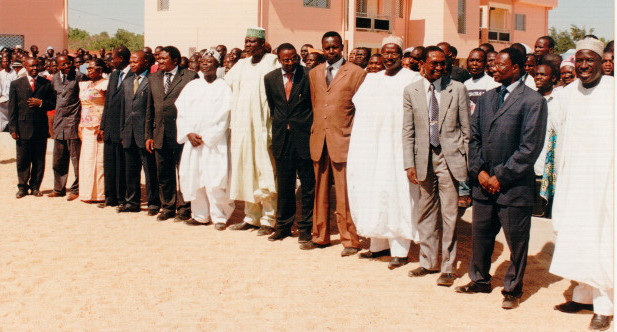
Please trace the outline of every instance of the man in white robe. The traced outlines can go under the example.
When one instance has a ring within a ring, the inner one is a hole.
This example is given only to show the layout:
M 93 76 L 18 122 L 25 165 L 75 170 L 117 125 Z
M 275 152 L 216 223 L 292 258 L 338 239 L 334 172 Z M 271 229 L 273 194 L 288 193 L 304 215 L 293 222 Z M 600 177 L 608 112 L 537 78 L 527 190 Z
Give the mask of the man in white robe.
M 423 78 L 417 73 L 402 67 L 402 40 L 398 37 L 388 37 L 383 40 L 382 53 L 386 70 L 368 75 L 352 99 L 356 110 L 348 154 L 347 169 L 348 194 L 351 214 L 359 235 L 371 238 L 369 251 L 360 254 L 360 258 L 373 258 L 390 255 L 393 257 L 389 265 L 391 270 L 407 263 L 407 257 L 411 241 L 419 239 L 416 229 L 417 215 L 418 185 L 409 182 L 403 166 L 402 145 L 403 91 L 406 86 Z
M 234 225 L 230 229 L 237 230 L 259 229 L 258 235 L 267 235 L 273 232 L 276 219 L 276 188 L 272 155 L 270 150 L 271 140 L 271 125 L 270 112 L 264 85 L 264 76 L 271 71 L 280 66 L 275 55 L 267 53 L 265 49 L 265 30 L 260 28 L 248 28 L 245 40 L 245 49 L 252 56 L 239 60 L 226 75 L 225 79 L 231 87 L 233 94 L 231 113 L 231 175 L 230 194 L 232 199 L 245 201 L 245 217 L 242 223 Z
M 229 198 L 228 185 L 229 162 L 228 157 L 228 132 L 232 95 L 231 90 L 224 80 L 217 78 L 216 70 L 219 64 L 217 51 L 211 50 L 202 58 L 200 66 L 205 78 L 198 78 L 188 83 L 182 91 L 175 103 L 177 110 L 177 140 L 179 144 L 184 144 L 181 161 L 179 167 L 179 184 L 185 200 L 191 201 L 192 219 L 186 222 L 193 225 L 214 223 L 217 230 L 224 230 L 227 221 L 234 209 L 233 201 Z
M 556 306 L 556 310 L 571 313 L 583 310 L 593 310 L 594 314 L 589 327 L 594 330 L 604 330 L 609 329 L 613 314 L 613 280 L 614 184 L 614 78 L 601 75 L 602 42 L 596 39 L 586 38 L 577 43 L 575 70 L 579 79 L 566 87 L 559 92 L 562 118 L 562 129 L 557 139 L 560 153 L 556 155 L 557 179 L 553 210 L 553 223 L 556 234 L 555 249 L 550 269 L 551 273 L 576 281 L 578 285 L 574 288 L 572 300 Z

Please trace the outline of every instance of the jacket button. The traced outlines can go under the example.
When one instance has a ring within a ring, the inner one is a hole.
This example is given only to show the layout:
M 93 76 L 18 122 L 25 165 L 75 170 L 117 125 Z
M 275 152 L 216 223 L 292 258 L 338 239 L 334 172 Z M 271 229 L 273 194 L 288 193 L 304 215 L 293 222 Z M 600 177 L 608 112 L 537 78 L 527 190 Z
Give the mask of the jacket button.
M 327 116 L 323 116 L 324 119 L 327 119 Z

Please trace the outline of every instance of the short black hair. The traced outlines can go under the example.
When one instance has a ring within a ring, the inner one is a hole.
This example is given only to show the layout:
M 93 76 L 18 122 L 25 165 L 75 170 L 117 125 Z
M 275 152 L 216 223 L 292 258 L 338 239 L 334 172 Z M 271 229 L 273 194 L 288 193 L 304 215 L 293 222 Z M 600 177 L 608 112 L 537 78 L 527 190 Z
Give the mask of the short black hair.
M 551 64 L 547 63 L 542 63 L 537 66 L 539 66 L 544 65 L 551 69 L 551 77 L 556 78 L 554 79 L 559 80 L 561 75 L 559 67 L 556 67 Z
M 452 46 L 450 46 L 450 50 L 452 55 L 452 58 L 456 58 L 458 54 L 458 51 L 456 47 Z
M 609 41 L 606 45 L 606 46 L 604 50 L 604 52 L 613 51 L 614 49 L 614 40 Z
M 181 54 L 179 50 L 176 47 L 172 46 L 166 46 L 161 49 L 161 52 L 165 52 L 169 54 L 173 62 L 174 60 L 177 61 L 179 63 L 181 59 Z
M 495 51 L 494 46 L 492 44 L 488 43 L 483 43 L 479 45 L 479 48 L 486 47 L 488 51 L 485 52 L 487 53 L 491 51 Z
M 313 48 L 313 45 L 311 44 L 305 44 L 303 45 L 301 46 L 304 47 L 306 46 L 307 47 Z
M 331 37 L 335 37 L 339 38 L 339 39 L 342 45 L 342 41 L 343 41 L 341 36 L 338 32 L 334 31 L 329 31 L 325 33 L 322 38 L 322 43 L 327 38 Z
M 509 47 L 516 49 L 524 55 L 527 53 L 524 45 L 520 43 L 514 43 Z
M 538 40 L 543 39 L 548 40 L 549 46 L 549 48 L 554 48 L 555 46 L 555 41 L 552 37 L 548 36 L 541 36 L 543 37 L 539 37 Z
M 552 53 L 546 55 L 541 58 L 540 64 L 545 64 L 550 66 L 554 69 L 552 70 L 559 72 L 560 70 L 560 66 L 562 61 L 562 57 L 561 56 L 557 54 Z
M 471 53 L 476 52 L 480 52 L 482 55 L 485 62 L 486 62 L 486 57 L 487 53 L 481 48 L 477 47 L 479 48 L 475 48 L 470 51 L 470 52 L 468 57 L 468 59 L 471 54 Z
M 277 56 L 279 56 L 281 51 L 287 50 L 291 50 L 296 51 L 295 47 L 290 43 L 283 43 L 277 47 Z
M 440 47 L 436 46 L 427 46 L 429 47 L 425 47 L 422 51 L 421 61 L 426 61 L 427 58 L 429 53 L 432 52 L 439 52 L 445 55 L 445 53 Z
M 508 54 L 509 58 L 513 65 L 518 65 L 521 76 L 524 72 L 524 65 L 526 61 L 526 56 L 517 49 L 513 47 L 509 47 L 504 49 L 499 52 L 499 54 Z
M 114 49 L 115 54 L 116 53 L 121 57 L 123 58 L 123 62 L 124 62 L 128 63 L 130 59 L 131 54 L 129 49 L 127 47 L 123 46 L 120 46 Z M 85 57 L 84 55 L 84 59 L 85 61 Z

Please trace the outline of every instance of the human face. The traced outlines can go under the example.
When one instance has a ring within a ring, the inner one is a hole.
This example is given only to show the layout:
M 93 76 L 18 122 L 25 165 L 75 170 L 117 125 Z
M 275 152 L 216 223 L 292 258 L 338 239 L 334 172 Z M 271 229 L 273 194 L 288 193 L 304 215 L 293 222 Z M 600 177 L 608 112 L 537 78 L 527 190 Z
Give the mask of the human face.
M 359 66 L 365 69 L 368 64 L 369 60 L 369 54 L 367 50 L 365 49 L 358 49 L 355 56 L 354 63 Z
M 324 55 L 328 63 L 333 64 L 342 58 L 342 54 L 343 48 L 341 39 L 335 36 L 325 38 L 322 42 L 322 46 L 324 53 Z
M 287 49 L 279 52 L 278 57 L 278 59 L 284 71 L 288 73 L 292 73 L 296 68 L 298 64 L 298 57 L 296 51 L 292 49 Z
M 486 55 L 487 63 L 486 70 L 488 75 L 493 76 L 495 69 L 494 64 L 495 66 L 495 60 L 497 56 L 497 53 L 493 52 L 491 52 Z
M 68 56 L 60 56 L 56 59 L 58 70 L 61 72 L 65 75 L 68 75 L 74 67 L 72 62 Z
M 319 59 L 319 55 L 316 53 L 310 53 L 306 58 L 305 63 L 308 68 L 311 69 L 315 67 L 320 64 Z
M 416 48 L 411 52 L 410 69 L 411 69 L 415 71 L 419 71 L 420 69 L 420 62 L 422 58 L 422 50 L 417 48 Z
M 215 50 L 221 55 L 221 60 L 222 58 L 223 60 L 227 53 L 227 50 L 225 46 L 223 45 L 220 45 L 216 46 Z
M 10 67 L 9 65 L 10 61 L 8 55 L 5 53 L 2 57 L 1 67 L 7 71 L 10 71 Z
M 519 78 L 520 74 L 520 70 L 517 65 L 513 64 L 508 54 L 506 53 L 499 53 L 495 60 L 495 70 L 493 76 L 495 81 L 504 85 L 507 86 L 515 82 L 515 80 Z M 517 76 L 517 72 L 519 73 Z
M 102 76 L 102 72 L 103 68 L 98 66 L 97 67 L 96 61 L 90 61 L 87 68 L 87 77 L 91 79 L 92 81 L 96 81 L 100 79 Z
M 370 57 L 366 70 L 369 73 L 376 73 L 384 69 L 384 57 L 375 55 Z
M 54 49 L 50 49 L 46 50 L 46 52 L 48 56 L 49 57 L 53 57 L 54 55 Z
M 57 72 L 58 72 L 57 60 L 51 60 L 49 64 L 49 73 L 53 75 L 54 74 Z
M 525 72 L 534 77 L 535 75 L 536 60 L 535 56 L 527 56 L 526 61 L 524 67 Z
M 484 75 L 486 64 L 485 53 L 478 51 L 472 51 L 469 55 L 467 61 L 467 68 L 470 73 L 474 78 L 478 78 Z
M 357 53 L 357 49 L 353 48 L 355 49 L 352 49 L 350 53 L 349 52 L 348 60 L 353 63 L 355 63 L 355 58 Z
M 76 67 L 80 67 L 84 62 L 82 57 L 79 56 L 75 58 L 74 63 Z
M 382 69 L 386 69 L 387 72 L 395 71 L 402 67 L 402 56 L 400 48 L 395 44 L 387 44 L 382 47 L 381 51 L 383 67 Z M 371 61 L 374 59 L 371 57 Z M 369 65 L 371 64 L 369 60 Z
M 443 76 L 446 66 L 446 61 L 444 53 L 437 51 L 432 51 L 428 53 L 426 61 L 421 61 L 420 64 L 423 69 L 424 76 L 428 81 L 433 82 L 437 80 Z
M 200 64 L 200 69 L 204 76 L 215 76 L 219 64 L 218 62 L 213 56 L 209 55 L 206 55 L 201 59 Z
M 556 78 L 555 80 L 552 69 L 549 65 L 538 65 L 535 71 L 534 81 L 538 91 L 546 91 L 551 89 L 556 82 Z
M 164 51 L 160 51 L 159 53 L 159 57 L 158 61 L 159 65 L 159 69 L 164 72 L 171 72 L 178 64 L 179 60 L 177 59 L 172 59 L 168 52 Z
M 541 38 L 536 41 L 534 48 L 534 54 L 537 56 L 543 56 L 552 52 L 552 50 L 549 46 L 549 40 L 542 38 Z
M 575 55 L 575 68 L 577 77 L 580 79 L 584 87 L 590 87 L 594 85 L 601 77 L 602 73 L 601 66 L 601 57 L 593 51 L 589 50 L 578 50 Z
M 401 62 L 402 67 L 404 68 L 411 69 L 410 66 L 410 64 L 412 60 L 410 57 L 406 57 L 408 58 L 403 58 Z
M 148 67 L 148 64 L 146 60 L 146 56 L 145 52 L 141 51 L 137 51 L 132 54 L 130 58 L 129 65 L 132 72 L 136 74 L 140 74 L 144 72 Z
M 39 52 L 38 47 L 34 45 L 30 47 L 30 49 L 33 56 L 36 56 Z
M 33 78 L 37 76 L 39 72 L 39 62 L 36 58 L 32 58 L 25 61 L 24 62 L 24 66 L 28 75 Z
M 122 69 L 122 65 L 124 60 L 119 54 L 120 53 L 113 51 L 115 52 L 112 52 L 111 64 L 113 68 L 118 69 Z
M 264 52 L 265 51 L 264 44 L 264 39 L 262 39 L 255 37 L 246 37 L 245 40 L 245 51 L 247 52 L 248 56 L 252 56 L 260 54 Z
M 301 48 L 300 53 L 300 57 L 301 55 L 302 60 L 306 62 L 306 59 L 309 54 L 308 47 L 309 46 L 303 45 Z
M 602 71 L 604 75 L 606 75 L 613 76 L 614 72 L 614 53 L 612 52 L 606 52 L 603 54 L 602 63 Z
M 573 66 L 567 65 L 562 67 L 561 66 L 560 72 L 561 76 L 561 80 L 565 86 L 566 85 L 567 85 L 574 81 L 576 78 L 575 68 Z

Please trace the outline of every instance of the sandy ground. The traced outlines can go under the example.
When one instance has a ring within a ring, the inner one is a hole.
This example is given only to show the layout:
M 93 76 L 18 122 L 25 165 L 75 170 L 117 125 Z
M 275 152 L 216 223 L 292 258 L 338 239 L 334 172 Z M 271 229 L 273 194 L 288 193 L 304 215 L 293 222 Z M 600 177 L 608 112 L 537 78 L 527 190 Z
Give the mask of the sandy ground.
M 533 221 L 523 301 L 518 309 L 507 311 L 501 309 L 501 287 L 509 253 L 502 233 L 498 236 L 492 269 L 495 288 L 491 294 L 456 294 L 453 289 L 435 286 L 437 275 L 411 279 L 406 275 L 409 270 L 418 266 L 418 246 L 413 246 L 410 255 L 411 263 L 394 271 L 387 270 L 387 259 L 370 261 L 361 260 L 356 256 L 340 258 L 340 243 L 324 249 L 300 251 L 296 237 L 273 243 L 249 231 L 217 231 L 211 226 L 191 227 L 181 223 L 159 222 L 144 213 L 118 215 L 113 208 L 100 209 L 84 202 L 30 196 L 16 200 L 15 146 L 5 132 L 0 135 L 0 330 L 5 331 L 146 331 L 267 330 L 368 331 L 484 330 L 544 330 L 579 331 L 587 328 L 592 313 L 564 314 L 553 310 L 553 306 L 571 297 L 572 284 L 548 273 L 553 248 L 551 223 L 540 218 Z M 460 220 L 457 286 L 468 282 L 467 269 L 471 251 L 471 215 L 469 209 Z M 49 193 L 53 182 L 50 141 L 42 191 Z M 243 214 L 237 209 L 230 223 L 238 222 Z

